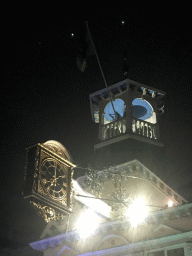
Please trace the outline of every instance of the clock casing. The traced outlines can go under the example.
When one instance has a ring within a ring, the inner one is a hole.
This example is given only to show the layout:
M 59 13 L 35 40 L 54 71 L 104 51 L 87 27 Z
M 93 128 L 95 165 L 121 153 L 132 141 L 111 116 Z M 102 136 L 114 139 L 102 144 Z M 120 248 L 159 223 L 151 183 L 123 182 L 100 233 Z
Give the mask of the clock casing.
M 50 147 L 48 143 L 40 144 L 39 142 L 38 144 L 26 149 L 27 151 L 27 159 L 25 171 L 24 176 L 24 183 L 23 194 L 24 198 L 29 200 L 38 210 L 45 219 L 47 221 L 60 218 L 71 213 L 72 211 L 72 188 L 73 168 L 76 166 L 70 162 L 67 158 L 68 154 L 62 154 L 62 151 L 56 150 L 58 147 L 56 143 L 56 147 Z

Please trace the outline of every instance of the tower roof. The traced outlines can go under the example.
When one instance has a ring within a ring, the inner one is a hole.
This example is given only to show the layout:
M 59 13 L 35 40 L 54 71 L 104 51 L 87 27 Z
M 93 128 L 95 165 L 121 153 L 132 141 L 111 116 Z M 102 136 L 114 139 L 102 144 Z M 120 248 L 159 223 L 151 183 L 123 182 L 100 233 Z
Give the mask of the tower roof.
M 109 99 L 109 91 L 113 96 L 117 97 L 126 90 L 130 88 L 133 90 L 136 90 L 142 93 L 144 89 L 146 89 L 148 95 L 152 95 L 154 92 L 157 98 L 158 97 L 164 98 L 166 94 L 167 93 L 163 91 L 149 86 L 135 81 L 128 79 L 126 79 L 122 81 L 114 84 L 108 87 L 108 89 L 106 88 L 100 90 L 89 95 L 91 109 L 91 113 L 93 121 L 98 122 L 97 119 L 98 119 L 97 115 L 99 114 L 99 109 L 97 108 L 98 104 L 98 102 L 104 100 Z

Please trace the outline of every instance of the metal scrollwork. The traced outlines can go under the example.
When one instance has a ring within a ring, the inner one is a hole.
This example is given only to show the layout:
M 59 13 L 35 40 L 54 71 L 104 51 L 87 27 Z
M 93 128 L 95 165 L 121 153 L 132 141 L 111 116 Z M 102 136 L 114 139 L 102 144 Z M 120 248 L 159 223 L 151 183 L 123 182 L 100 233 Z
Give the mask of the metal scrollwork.
M 56 210 L 48 206 L 43 205 L 38 202 L 38 203 L 33 202 L 35 201 L 30 201 L 31 205 L 36 209 L 39 215 L 39 216 L 43 217 L 46 222 L 54 221 L 56 220 L 60 220 L 64 218 L 64 215 L 55 211 Z
M 114 171 L 112 175 L 113 179 L 114 189 L 115 187 L 115 192 L 112 193 L 111 196 L 112 201 L 111 202 L 112 210 L 118 211 L 122 212 L 122 208 L 124 205 L 123 203 L 125 199 L 125 188 L 122 183 L 126 178 L 126 174 L 123 172 L 118 172 L 117 166 L 116 168 L 114 165 L 113 170 Z
M 114 165 L 104 169 L 102 173 L 96 170 L 91 170 L 93 169 L 88 168 L 89 172 L 86 174 L 86 178 L 85 182 L 86 186 L 90 189 L 92 193 L 94 193 L 100 197 L 103 186 L 102 186 L 105 181 L 112 181 L 113 183 L 114 189 L 115 191 L 108 195 L 109 201 L 109 203 L 114 211 L 119 212 L 120 215 L 124 214 L 124 212 L 127 208 L 127 205 L 131 203 L 131 199 L 125 195 L 125 187 L 123 186 L 123 182 L 127 180 L 130 176 L 131 171 L 131 175 L 133 170 L 130 168 L 126 170 L 119 170 L 117 166 Z M 131 176 L 132 177 L 134 178 L 134 176 Z
M 28 161 L 28 149 L 26 152 L 26 158 L 24 170 L 24 182 L 26 182 L 27 171 Z
M 93 192 L 91 193 L 96 192 L 94 193 L 100 197 L 102 188 L 102 180 L 97 170 L 93 170 L 89 168 L 88 169 L 88 173 L 86 173 L 86 182 L 85 180 L 86 186 Z
M 34 162 L 35 166 L 35 171 L 34 176 L 33 187 L 34 191 L 37 191 L 38 189 L 38 179 L 37 181 L 38 177 L 39 168 L 40 160 L 40 149 L 41 148 L 37 147 L 35 157 L 35 164 Z

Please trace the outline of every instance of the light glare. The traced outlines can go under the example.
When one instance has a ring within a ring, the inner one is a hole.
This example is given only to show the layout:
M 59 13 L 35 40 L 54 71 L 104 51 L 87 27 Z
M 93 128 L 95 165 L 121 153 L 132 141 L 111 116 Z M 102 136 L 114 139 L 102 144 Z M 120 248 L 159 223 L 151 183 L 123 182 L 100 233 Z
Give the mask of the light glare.
M 140 199 L 135 200 L 130 206 L 127 211 L 127 215 L 130 219 L 131 224 L 132 226 L 136 226 L 141 222 L 147 217 L 147 211 L 144 200 L 142 198 L 138 198 Z
M 76 224 L 76 227 L 78 230 L 80 237 L 83 239 L 87 238 L 88 236 L 94 232 L 98 225 L 99 218 L 97 214 L 96 214 L 90 209 L 87 210 L 81 214 Z
M 172 207 L 173 205 L 173 201 L 169 201 L 168 203 L 168 207 Z
M 93 198 L 94 196 L 84 192 L 80 186 L 77 181 L 74 180 L 73 182 L 73 186 L 77 192 L 77 193 L 85 197 L 76 197 L 77 200 L 81 202 L 88 207 L 94 211 L 97 212 L 106 217 L 109 217 L 111 211 L 111 207 L 106 204 L 106 203 L 101 200 L 97 199 L 98 200 L 93 200 Z M 88 197 L 91 196 L 91 198 Z

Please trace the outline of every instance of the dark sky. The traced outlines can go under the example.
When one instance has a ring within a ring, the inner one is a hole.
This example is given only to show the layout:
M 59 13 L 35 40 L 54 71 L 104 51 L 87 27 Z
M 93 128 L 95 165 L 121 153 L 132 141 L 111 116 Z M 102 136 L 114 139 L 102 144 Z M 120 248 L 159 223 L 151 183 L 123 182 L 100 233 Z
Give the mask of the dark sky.
M 0 235 L 2 239 L 1 246 L 20 246 L 39 239 L 39 236 L 45 227 L 45 223 L 22 197 L 22 182 L 25 163 L 25 148 L 34 144 L 52 139 L 59 141 L 68 149 L 72 156 L 75 164 L 86 167 L 93 155 L 93 148 L 97 138 L 98 127 L 91 119 L 89 99 L 89 94 L 105 87 L 95 56 L 88 56 L 88 66 L 85 72 L 81 73 L 76 64 L 77 54 L 77 39 L 84 24 L 82 20 L 53 23 L 47 20 L 40 22 L 33 22 L 29 19 L 21 22 L 14 21 L 3 28 L 2 57 L 1 97 L 2 155 L 1 182 L 1 231 Z M 191 95 L 192 67 L 192 49 L 190 29 L 190 21 L 187 15 L 183 17 L 168 13 L 149 16 L 139 13 L 121 13 L 117 16 L 114 13 L 103 18 L 98 17 L 93 21 L 88 22 L 108 85 L 124 80 L 122 69 L 123 63 L 123 46 L 127 42 L 129 74 L 128 78 L 162 90 L 167 91 L 166 112 L 166 123 L 164 123 L 165 141 L 168 145 L 166 152 L 171 152 L 170 163 L 176 161 L 180 164 L 176 173 L 172 169 L 164 181 L 178 189 L 181 195 L 191 198 L 192 192 L 191 155 L 192 149 Z M 81 170 L 75 171 L 75 177 L 82 175 Z M 120 24 L 124 19 L 125 25 Z M 75 37 L 70 37 L 73 32 Z

